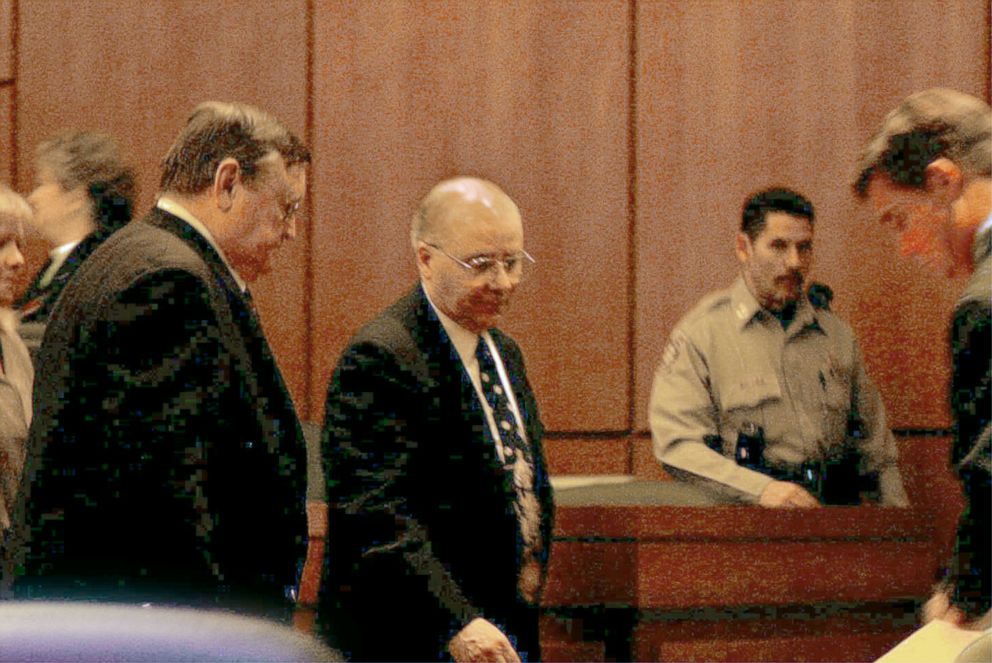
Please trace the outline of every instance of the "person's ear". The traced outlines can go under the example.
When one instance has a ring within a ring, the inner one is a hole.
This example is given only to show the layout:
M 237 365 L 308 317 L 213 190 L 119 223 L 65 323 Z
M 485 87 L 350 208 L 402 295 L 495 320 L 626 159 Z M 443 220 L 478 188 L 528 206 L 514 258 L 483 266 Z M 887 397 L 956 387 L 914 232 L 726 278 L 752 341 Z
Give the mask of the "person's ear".
M 925 173 L 925 188 L 928 194 L 935 196 L 943 202 L 950 203 L 960 197 L 964 186 L 964 177 L 960 167 L 956 163 L 945 157 L 940 157 L 926 166 Z
M 736 239 L 735 252 L 739 262 L 743 263 L 747 261 L 751 254 L 752 247 L 750 237 L 744 232 L 742 231 L 737 234 Z
M 218 165 L 215 174 L 212 191 L 214 198 L 217 202 L 218 208 L 225 212 L 231 211 L 238 189 L 241 185 L 241 171 L 240 166 L 236 159 L 228 157 L 222 160 Z
M 423 277 L 429 277 L 431 271 L 432 255 L 427 245 L 423 241 L 417 242 L 416 255 L 417 269 Z

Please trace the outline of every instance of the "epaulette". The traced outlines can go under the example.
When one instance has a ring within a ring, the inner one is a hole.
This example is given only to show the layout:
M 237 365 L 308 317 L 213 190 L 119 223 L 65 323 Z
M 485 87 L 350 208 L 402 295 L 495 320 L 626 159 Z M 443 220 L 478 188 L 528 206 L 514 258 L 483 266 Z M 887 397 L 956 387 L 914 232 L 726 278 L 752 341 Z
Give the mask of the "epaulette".
M 832 289 L 825 284 L 817 282 L 812 282 L 807 291 L 807 298 L 815 309 L 830 311 L 830 307 L 834 296 Z

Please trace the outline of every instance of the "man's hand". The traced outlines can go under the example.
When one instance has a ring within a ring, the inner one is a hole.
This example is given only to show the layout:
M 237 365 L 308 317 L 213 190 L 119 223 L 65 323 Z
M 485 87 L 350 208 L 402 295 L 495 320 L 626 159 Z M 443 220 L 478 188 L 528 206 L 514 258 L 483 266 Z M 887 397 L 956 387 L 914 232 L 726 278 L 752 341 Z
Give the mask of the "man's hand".
M 449 652 L 456 663 L 480 663 L 485 662 L 520 663 L 520 658 L 507 638 L 498 628 L 488 621 L 482 618 L 475 618 L 450 640 L 448 646 Z
M 768 484 L 759 497 L 759 505 L 770 508 L 812 508 L 821 506 L 818 500 L 800 486 L 794 483 L 773 480 Z

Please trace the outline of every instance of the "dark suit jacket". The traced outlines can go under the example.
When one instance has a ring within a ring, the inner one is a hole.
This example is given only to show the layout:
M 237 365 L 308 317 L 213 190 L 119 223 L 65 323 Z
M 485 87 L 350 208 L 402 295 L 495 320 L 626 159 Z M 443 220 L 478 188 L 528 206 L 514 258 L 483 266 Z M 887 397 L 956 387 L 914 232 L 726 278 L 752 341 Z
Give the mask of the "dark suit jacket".
M 341 358 L 329 385 L 322 442 L 328 482 L 329 528 L 325 585 L 320 604 L 321 619 L 332 643 L 357 660 L 434 660 L 447 657 L 446 642 L 478 615 L 496 624 L 532 658 L 538 657 L 536 609 L 526 605 L 517 592 L 520 544 L 511 479 L 502 469 L 494 447 L 484 434 L 485 418 L 475 392 L 454 348 L 419 286 L 358 332 Z M 534 453 L 536 490 L 542 509 L 543 565 L 547 562 L 553 511 L 552 495 L 541 450 L 542 426 L 519 348 L 505 333 L 491 332 L 510 375 Z
M 22 322 L 46 322 L 54 306 L 69 280 L 79 267 L 108 236 L 97 230 L 87 236 L 75 246 L 60 266 L 47 286 L 40 286 L 40 281 L 52 261 L 47 261 L 38 272 L 29 287 L 17 302 L 15 308 L 23 311 Z
M 26 502 L 21 504 L 26 552 L 24 575 L 15 581 L 18 595 L 223 606 L 280 617 L 286 610 L 285 589 L 295 584 L 305 550 L 305 445 L 290 397 L 250 304 L 210 245 L 182 220 L 156 209 L 144 220 L 114 233 L 77 271 L 52 314 L 37 363 L 33 424 L 29 435 Z
M 987 231 L 975 239 L 974 248 L 975 270 L 955 309 L 951 332 L 953 371 L 951 391 L 951 404 L 955 427 L 952 461 L 962 480 L 967 503 L 959 524 L 957 540 L 955 599 L 976 616 L 988 610 L 992 601 L 992 546 L 990 542 L 992 532 L 990 476 L 988 468 L 989 452 L 988 444 L 971 454 L 974 460 L 961 466 L 962 461 L 976 444 L 979 436 L 992 420 L 992 231 Z

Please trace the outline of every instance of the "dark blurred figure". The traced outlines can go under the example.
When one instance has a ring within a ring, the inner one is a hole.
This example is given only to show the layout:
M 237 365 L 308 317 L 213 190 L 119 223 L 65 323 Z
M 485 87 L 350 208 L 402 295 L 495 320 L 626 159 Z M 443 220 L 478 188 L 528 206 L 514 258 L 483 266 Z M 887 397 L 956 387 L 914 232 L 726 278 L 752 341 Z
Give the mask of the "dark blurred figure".
M 90 132 L 71 132 L 61 134 L 40 144 L 37 149 L 36 162 L 37 186 L 28 198 L 35 212 L 30 224 L 52 247 L 49 258 L 17 304 L 24 322 L 45 322 L 70 277 L 101 242 L 131 219 L 135 189 L 134 177 L 131 169 L 123 164 L 117 145 L 109 136 Z
M 26 555 L 14 591 L 21 598 L 80 599 L 222 608 L 287 619 L 304 556 L 306 449 L 295 410 L 253 307 L 246 285 L 268 271 L 272 253 L 295 234 L 295 215 L 305 193 L 309 151 L 281 123 L 261 110 L 242 104 L 207 102 L 199 105 L 165 157 L 157 206 L 141 221 L 130 223 L 103 242 L 70 280 L 52 313 L 38 358 L 33 421 L 28 443 L 25 480 L 14 524 Z
M 25 263 L 19 247 L 23 239 L 23 225 L 31 219 L 31 210 L 25 199 L 0 184 L 0 542 L 10 525 L 10 510 L 14 502 L 23 467 L 24 449 L 32 414 L 31 398 L 33 371 L 27 349 L 17 333 L 17 315 L 11 308 L 15 278 Z
M 950 334 L 953 372 L 950 396 L 955 430 L 951 463 L 962 480 L 967 502 L 958 529 L 955 558 L 947 584 L 936 593 L 925 609 L 925 619 L 942 618 L 957 622 L 979 617 L 972 625 L 989 625 L 992 518 L 990 428 L 992 413 L 992 187 L 992 110 L 983 100 L 952 90 L 935 88 L 909 96 L 888 115 L 862 154 L 855 192 L 869 202 L 878 221 L 898 233 L 900 250 L 949 274 L 968 273 L 971 277 L 955 308 Z

